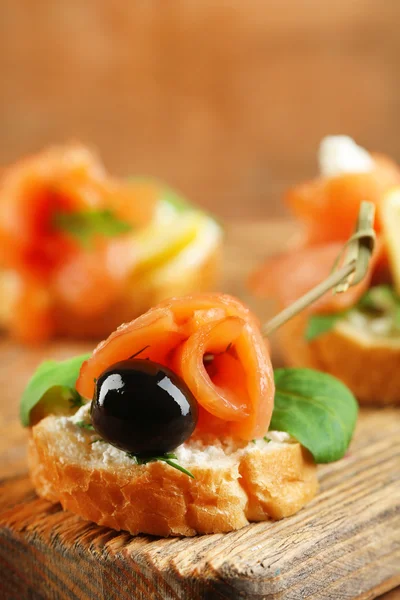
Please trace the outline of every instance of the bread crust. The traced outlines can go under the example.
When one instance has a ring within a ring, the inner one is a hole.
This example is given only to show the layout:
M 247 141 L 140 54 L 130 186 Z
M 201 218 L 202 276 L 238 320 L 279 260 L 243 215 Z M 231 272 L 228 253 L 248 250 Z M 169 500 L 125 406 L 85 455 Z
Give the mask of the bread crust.
M 51 416 L 44 419 L 31 430 L 28 457 L 31 477 L 38 495 L 52 502 L 60 502 L 63 508 L 95 523 L 134 534 L 143 533 L 161 536 L 192 536 L 198 534 L 218 533 L 236 530 L 254 521 L 282 518 L 294 514 L 313 498 L 317 490 L 316 466 L 310 454 L 298 443 L 279 444 L 267 451 L 255 447 L 234 461 L 224 461 L 220 464 L 184 465 L 194 474 L 195 480 L 159 461 L 142 465 L 105 465 L 101 468 L 89 468 L 85 463 L 85 453 L 90 452 L 90 444 L 78 440 L 67 431 L 56 431 L 53 426 L 55 417 Z M 62 443 L 80 443 L 75 460 L 58 452 Z
M 378 405 L 400 404 L 400 340 L 398 343 L 386 338 L 375 338 L 359 332 L 353 327 L 344 322 L 339 321 L 333 329 L 309 342 L 304 337 L 308 316 L 302 313 L 284 325 L 277 333 L 280 344 L 280 350 L 285 362 L 290 366 L 297 367 L 309 367 L 324 371 L 333 375 L 341 380 L 350 388 L 361 404 Z

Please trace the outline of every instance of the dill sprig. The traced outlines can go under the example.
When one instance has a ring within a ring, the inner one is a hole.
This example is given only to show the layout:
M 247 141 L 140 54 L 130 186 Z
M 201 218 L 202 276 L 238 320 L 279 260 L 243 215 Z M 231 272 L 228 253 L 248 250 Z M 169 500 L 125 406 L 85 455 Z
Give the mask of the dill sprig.
M 79 408 L 83 406 L 84 404 L 82 396 L 78 393 L 76 389 L 71 389 L 69 390 L 71 394 L 71 398 L 69 400 L 70 405 L 71 409 L 75 408 Z
M 75 423 L 78 427 L 92 431 L 94 431 L 94 426 L 90 423 L 88 423 L 84 421 L 79 421 Z
M 177 456 L 172 453 L 168 453 L 161 455 L 145 457 L 139 457 L 132 453 L 126 452 L 127 455 L 134 460 L 138 465 L 142 465 L 146 464 L 150 462 L 160 461 L 164 462 L 170 466 L 192 478 L 195 476 L 189 471 L 180 465 L 176 462 Z M 86 422 L 82 420 L 75 423 L 78 427 L 91 431 L 95 431 L 94 426 L 90 423 Z M 93 444 L 97 442 L 102 442 L 104 441 L 101 437 L 91 441 L 90 444 Z
M 167 454 L 157 456 L 149 457 L 139 457 L 133 454 L 127 454 L 133 459 L 135 459 L 137 464 L 140 465 L 146 464 L 150 462 L 161 461 L 165 462 L 170 466 L 192 478 L 195 476 L 189 471 L 180 465 L 176 462 L 177 458 L 176 454 L 170 453 L 165 453 Z

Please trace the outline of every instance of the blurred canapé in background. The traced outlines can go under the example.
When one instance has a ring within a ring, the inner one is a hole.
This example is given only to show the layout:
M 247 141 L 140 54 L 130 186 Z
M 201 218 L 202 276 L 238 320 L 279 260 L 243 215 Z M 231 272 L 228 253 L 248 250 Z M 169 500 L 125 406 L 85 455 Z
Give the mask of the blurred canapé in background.
M 118 175 L 141 174 L 160 177 L 198 203 L 225 217 L 265 217 L 285 214 L 280 199 L 283 190 L 293 182 L 316 174 L 316 149 L 321 137 L 329 133 L 347 133 L 369 149 L 382 151 L 400 159 L 399 111 L 400 105 L 400 63 L 400 0 L 301 0 L 157 0 L 74 0 L 64 1 L 0 0 L 0 163 L 4 165 L 47 144 L 79 139 L 98 148 L 109 169 Z

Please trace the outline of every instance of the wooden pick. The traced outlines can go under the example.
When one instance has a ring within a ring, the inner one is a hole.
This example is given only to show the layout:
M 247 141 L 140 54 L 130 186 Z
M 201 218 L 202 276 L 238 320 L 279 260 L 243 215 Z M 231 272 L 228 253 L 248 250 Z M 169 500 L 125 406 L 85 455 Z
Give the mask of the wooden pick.
M 350 287 L 360 282 L 367 273 L 370 260 L 375 246 L 376 236 L 373 226 L 375 214 L 375 205 L 370 202 L 362 202 L 360 209 L 355 232 L 346 243 L 334 264 L 333 271 L 329 277 L 305 294 L 261 327 L 263 336 L 269 335 L 293 317 L 315 302 L 333 288 L 333 293 L 343 293 Z M 340 268 L 336 267 L 341 261 L 344 254 L 343 264 Z

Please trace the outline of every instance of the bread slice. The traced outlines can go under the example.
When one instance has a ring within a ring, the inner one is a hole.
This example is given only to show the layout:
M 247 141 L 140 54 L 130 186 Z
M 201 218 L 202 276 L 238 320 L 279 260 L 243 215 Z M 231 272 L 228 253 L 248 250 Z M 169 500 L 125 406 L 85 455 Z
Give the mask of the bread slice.
M 294 514 L 313 498 L 317 490 L 316 467 L 310 454 L 286 433 L 268 432 L 269 442 L 263 439 L 248 443 L 235 443 L 231 440 L 208 442 L 197 440 L 188 441 L 177 449 L 178 463 L 194 475 L 194 479 L 161 461 L 139 465 L 125 453 L 98 439 L 97 433 L 79 427 L 76 423 L 88 414 L 88 405 L 84 406 L 72 417 L 48 416 L 32 428 L 29 446 L 29 464 L 32 480 L 38 494 L 51 502 L 60 502 L 63 508 L 91 521 L 118 530 L 126 530 L 132 534 L 145 533 L 160 536 L 192 536 L 198 534 L 227 532 L 241 528 L 250 522 L 281 518 Z
M 324 371 L 337 377 L 347 385 L 362 404 L 379 405 L 400 404 L 400 338 L 377 334 L 370 330 L 366 324 L 362 327 L 344 319 L 337 322 L 332 330 L 309 342 L 304 337 L 308 316 L 301 314 L 285 324 L 277 333 L 280 344 L 280 350 L 285 362 L 292 367 L 309 367 Z

